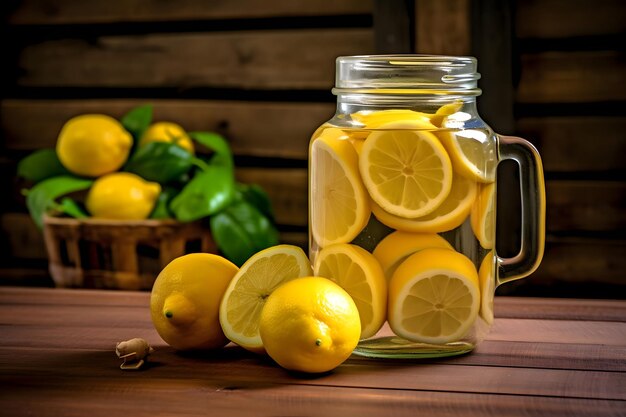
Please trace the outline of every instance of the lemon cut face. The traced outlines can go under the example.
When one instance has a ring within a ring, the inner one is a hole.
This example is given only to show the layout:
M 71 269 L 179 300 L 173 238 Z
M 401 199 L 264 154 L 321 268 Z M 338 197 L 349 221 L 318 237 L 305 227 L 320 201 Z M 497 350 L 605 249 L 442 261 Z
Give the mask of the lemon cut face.
M 359 158 L 359 167 L 363 181 L 371 198 L 388 213 L 405 218 L 417 218 L 433 211 L 448 197 L 452 184 L 452 167 L 448 154 L 435 135 L 422 129 L 424 124 L 405 122 L 385 124 L 380 131 L 372 132 L 364 142 Z
M 479 191 L 471 210 L 470 223 L 474 233 L 481 246 L 486 249 L 492 249 L 494 245 L 495 236 L 496 208 L 495 191 L 496 183 L 483 184 L 479 187 Z
M 479 277 L 481 293 L 481 299 L 480 316 L 484 319 L 487 324 L 491 325 L 494 320 L 494 296 L 496 284 L 494 255 L 494 251 L 490 251 L 484 258 L 479 269 Z
M 361 340 L 375 335 L 382 326 L 386 317 L 387 286 L 383 270 L 374 256 L 360 247 L 350 244 L 335 244 L 321 250 L 316 259 L 314 271 L 315 275 L 330 279 L 338 284 L 352 297 L 358 309 L 361 322 Z
M 226 290 L 220 305 L 220 323 L 225 335 L 232 341 L 244 348 L 261 354 L 264 350 L 259 331 L 260 314 L 267 299 L 273 291 L 281 285 L 295 278 L 312 275 L 312 269 L 306 254 L 298 247 L 291 245 L 278 245 L 259 252 L 246 261 L 235 276 Z
M 459 175 L 455 174 L 450 192 L 444 201 L 433 211 L 427 215 L 412 219 L 405 218 L 388 213 L 381 207 L 375 203 L 372 203 L 372 211 L 376 218 L 384 224 L 394 229 L 409 232 L 439 233 L 455 229 L 461 225 L 469 215 L 473 204 L 476 198 L 478 186 L 476 182 Z
M 478 275 L 472 262 L 462 254 L 446 249 L 425 249 L 411 256 L 398 267 L 390 283 L 389 298 L 388 321 L 394 333 L 410 341 L 434 344 L 443 344 L 459 340 L 469 332 L 477 317 L 481 302 Z
M 490 140 L 487 134 L 480 130 L 469 130 L 451 131 L 439 131 L 437 135 L 448 152 L 450 156 L 455 171 L 461 175 L 478 182 L 489 183 L 494 181 L 497 163 L 495 142 Z
M 311 166 L 316 168 L 310 174 L 312 179 L 310 200 L 311 208 L 311 232 L 314 239 L 321 248 L 336 243 L 347 243 L 354 239 L 365 226 L 369 219 L 370 213 L 369 199 L 359 175 L 357 154 L 347 135 L 339 129 L 329 127 L 311 144 Z

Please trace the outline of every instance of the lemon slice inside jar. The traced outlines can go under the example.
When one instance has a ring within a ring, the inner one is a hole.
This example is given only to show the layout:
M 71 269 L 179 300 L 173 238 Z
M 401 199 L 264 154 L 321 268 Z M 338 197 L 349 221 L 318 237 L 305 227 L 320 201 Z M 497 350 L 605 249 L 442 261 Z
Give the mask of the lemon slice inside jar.
M 447 249 L 432 248 L 420 251 L 412 255 L 398 267 L 389 284 L 389 294 L 388 321 L 395 334 L 409 341 L 436 344 L 443 344 L 461 340 L 470 330 L 476 320 L 480 306 L 480 292 L 478 276 L 473 263 L 465 256 L 457 252 Z
M 321 276 L 332 280 L 341 286 L 353 299 L 359 312 L 361 324 L 361 339 L 365 339 L 375 335 L 382 326 L 386 318 L 387 292 L 387 285 L 384 273 L 376 258 L 370 253 L 360 247 L 350 244 L 335 244 L 322 249 L 317 256 L 314 269 L 315 276 Z
M 386 211 L 397 216 L 408 218 L 420 217 L 433 211 L 448 197 L 452 184 L 452 165 L 445 149 L 434 134 L 423 129 L 424 123 L 406 122 L 397 122 L 384 125 L 369 135 L 363 144 L 359 157 L 359 167 L 362 179 L 371 198 Z
M 316 168 L 310 174 L 312 178 L 311 185 L 311 232 L 316 243 L 321 247 L 337 243 L 346 243 L 352 241 L 366 225 L 371 214 L 369 200 L 358 171 L 358 155 L 348 136 L 341 129 L 327 128 L 318 138 L 314 140 L 311 146 L 311 166 Z

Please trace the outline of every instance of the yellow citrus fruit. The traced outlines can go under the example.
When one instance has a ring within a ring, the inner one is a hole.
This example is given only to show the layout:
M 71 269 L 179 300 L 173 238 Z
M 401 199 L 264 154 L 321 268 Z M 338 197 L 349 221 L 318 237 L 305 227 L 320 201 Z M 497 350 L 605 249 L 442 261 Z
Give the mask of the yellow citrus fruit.
M 493 249 L 495 233 L 495 206 L 496 202 L 495 197 L 495 183 L 481 185 L 477 196 L 471 210 L 470 222 L 473 231 L 481 246 L 486 249 Z
M 403 121 L 423 123 L 430 123 L 430 115 L 420 112 L 414 111 L 407 109 L 389 109 L 391 110 L 371 111 L 361 111 L 351 114 L 352 120 L 364 125 L 364 128 L 371 129 L 379 128 L 389 123 L 394 122 Z
M 446 117 L 455 113 L 462 109 L 463 103 L 460 99 L 451 103 L 446 104 L 442 106 L 437 110 L 435 114 L 430 116 L 430 122 L 437 127 L 441 127 L 443 122 Z
M 437 344 L 443 344 L 460 340 L 470 329 L 474 323 L 480 309 L 480 291 L 477 273 L 473 263 L 464 255 L 448 249 L 430 248 L 418 252 L 412 255 L 398 267 L 389 284 L 389 297 L 388 320 L 394 333 L 410 341 Z
M 374 202 L 371 206 L 373 213 L 378 220 L 389 227 L 399 230 L 412 232 L 435 233 L 439 233 L 455 229 L 462 224 L 469 215 L 473 203 L 476 197 L 477 191 L 477 185 L 474 181 L 455 174 L 452 184 L 451 190 L 446 198 L 435 210 L 424 216 L 412 219 L 409 219 L 388 213 Z
M 315 260 L 314 275 L 330 279 L 335 282 L 347 292 L 353 299 L 359 311 L 361 326 L 361 339 L 365 339 L 375 335 L 382 326 L 386 319 L 387 285 L 383 270 L 374 256 L 359 246 L 348 244 L 336 244 L 324 248 L 320 251 Z
M 347 243 L 355 238 L 368 222 L 370 214 L 369 199 L 360 178 L 358 168 L 358 156 L 347 135 L 339 129 L 330 128 L 325 130 L 311 145 L 311 165 L 314 169 L 311 173 L 311 232 L 317 244 L 323 247 L 335 243 Z
M 334 369 L 348 358 L 358 343 L 361 331 L 358 310 L 350 295 L 335 283 L 328 279 L 320 277 L 303 277 L 283 284 L 270 295 L 261 313 L 260 322 L 260 334 L 267 353 L 281 366 L 290 370 L 313 373 L 325 372 Z
M 452 185 L 452 167 L 447 153 L 437 138 L 431 132 L 420 130 L 424 124 L 410 122 L 399 122 L 383 125 L 384 130 L 372 132 L 365 141 L 359 159 L 359 166 L 362 178 L 371 198 L 386 211 L 397 216 L 412 218 L 423 216 L 435 210 L 445 199 L 449 193 Z
M 203 349 L 212 349 L 224 346 L 228 341 L 221 329 L 218 316 L 220 301 L 229 283 L 238 270 L 236 266 L 224 258 L 213 254 L 195 253 L 174 259 L 159 274 L 153 286 L 150 301 L 151 318 L 158 333 L 165 342 L 178 350 Z
M 117 120 L 102 114 L 87 114 L 75 117 L 66 122 L 61 131 L 57 140 L 56 149 L 57 154 L 63 166 L 73 173 L 81 176 L 96 177 L 116 171 L 121 167 L 127 159 L 133 142 L 132 137 Z
M 142 134 L 139 145 L 142 146 L 152 142 L 163 142 L 174 143 L 185 149 L 191 153 L 194 153 L 194 146 L 192 141 L 183 128 L 178 124 L 171 122 L 158 122 L 149 126 L 147 130 Z
M 433 233 L 416 233 L 400 231 L 395 231 L 390 234 L 380 241 L 374 250 L 373 255 L 379 262 L 388 281 L 389 281 L 400 264 L 414 253 L 427 248 L 441 248 L 453 250 L 453 247 L 442 237 Z
M 492 325 L 494 318 L 494 312 L 493 305 L 495 289 L 495 272 L 494 255 L 493 250 L 486 254 L 486 255 L 481 263 L 478 274 L 479 278 L 481 294 L 481 299 L 480 316 L 484 319 L 487 324 Z
M 139 220 L 147 218 L 153 209 L 161 190 L 160 184 L 153 182 L 149 182 L 134 174 L 125 172 L 118 172 L 103 176 L 95 180 L 88 193 L 86 200 L 86 207 L 90 214 L 96 218 L 127 220 Z
M 468 130 L 452 131 L 439 130 L 437 134 L 448 153 L 452 162 L 455 172 L 475 181 L 486 183 L 493 182 L 495 179 L 496 165 L 497 161 L 496 154 L 495 142 L 490 140 L 489 136 L 480 130 Z
M 263 353 L 264 349 L 259 332 L 259 322 L 261 311 L 269 295 L 282 284 L 295 278 L 312 275 L 311 265 L 305 253 L 299 247 L 291 245 L 277 245 L 258 252 L 245 262 L 229 285 L 225 293 L 220 306 L 220 322 L 225 335 L 232 341 L 244 348 L 257 353 Z

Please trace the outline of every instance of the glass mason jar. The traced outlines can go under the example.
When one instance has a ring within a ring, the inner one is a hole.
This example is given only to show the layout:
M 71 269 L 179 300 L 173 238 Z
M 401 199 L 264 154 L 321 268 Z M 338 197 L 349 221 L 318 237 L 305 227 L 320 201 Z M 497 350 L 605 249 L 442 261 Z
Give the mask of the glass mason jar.
M 545 193 L 541 160 L 535 148 L 524 139 L 497 135 L 477 114 L 476 97 L 480 95 L 476 59 L 469 57 L 415 55 L 338 57 L 336 71 L 337 111 L 333 118 L 318 128 L 311 139 L 309 153 L 309 252 L 315 275 L 329 278 L 339 283 L 355 299 L 361 318 L 361 340 L 354 353 L 371 357 L 407 358 L 448 356 L 469 352 L 483 339 L 493 322 L 493 300 L 495 288 L 503 283 L 529 275 L 537 268 L 543 255 L 545 220 Z M 499 257 L 496 251 L 496 173 L 498 162 L 512 159 L 519 165 L 522 219 L 521 250 L 512 258 Z

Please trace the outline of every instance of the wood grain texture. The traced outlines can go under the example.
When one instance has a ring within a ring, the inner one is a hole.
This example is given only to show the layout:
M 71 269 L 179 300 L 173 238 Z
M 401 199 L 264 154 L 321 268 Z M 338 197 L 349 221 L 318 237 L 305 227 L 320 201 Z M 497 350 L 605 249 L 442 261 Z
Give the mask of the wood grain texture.
M 212 415 L 245 416 L 273 416 L 277 415 L 306 416 L 321 413 L 326 416 L 371 416 L 392 415 L 402 417 L 426 412 L 431 416 L 457 416 L 461 414 L 476 416 L 520 416 L 553 417 L 555 412 L 562 412 L 569 416 L 618 416 L 623 409 L 623 401 L 555 398 L 543 396 L 528 396 L 422 391 L 324 387 L 293 385 L 258 384 L 252 385 L 239 383 L 231 386 L 220 384 L 208 384 L 201 380 L 177 381 L 149 379 L 138 377 L 109 381 L 89 380 L 91 389 L 86 389 L 81 381 L 68 378 L 51 377 L 46 381 L 23 378 L 2 378 L 0 382 L 13 386 L 9 395 L 0 395 L 0 405 L 13 416 L 31 415 L 54 416 L 61 412 L 68 417 L 123 415 L 131 410 L 134 416 L 152 417 L 156 415 L 205 416 L 209 411 Z M 38 392 L 38 402 L 32 402 L 32 392 Z M 66 400 L 68 391 L 73 393 L 71 401 Z
M 531 141 L 537 146 L 542 158 L 545 172 L 573 172 L 584 171 L 591 172 L 614 171 L 626 171 L 626 162 L 623 156 L 626 155 L 626 118 L 622 117 L 543 117 L 523 118 L 517 120 L 517 130 L 520 135 Z
M 626 60 L 624 54 L 619 51 L 586 51 L 582 52 L 547 52 L 521 55 L 521 76 L 517 93 L 517 101 L 524 103 L 565 103 L 611 101 L 626 100 L 626 89 L 623 82 L 623 75 L 626 70 Z
M 559 283 L 582 283 L 587 282 L 608 283 L 620 285 L 624 284 L 624 271 L 626 271 L 626 242 L 597 239 L 574 238 L 556 238 L 547 242 L 543 260 L 537 271 L 527 279 L 528 283 L 542 285 Z M 619 298 L 624 295 L 616 293 L 609 296 Z
M 419 361 L 387 361 L 353 357 L 331 373 L 311 377 L 285 372 L 266 357 L 254 355 L 234 346 L 210 353 L 181 354 L 164 345 L 152 327 L 148 309 L 149 294 L 136 292 L 0 288 L 0 385 L 0 407 L 11 416 L 34 415 L 102 416 L 117 413 L 137 415 L 206 415 L 208 411 L 222 415 L 309 415 L 311 410 L 331 416 L 414 415 L 418 412 L 434 416 L 455 416 L 461 413 L 474 416 L 620 415 L 624 406 L 626 377 L 623 359 L 626 346 L 626 320 L 608 322 L 603 320 L 602 312 L 626 311 L 626 302 L 590 300 L 556 300 L 501 297 L 496 299 L 496 323 L 486 341 L 471 354 L 454 358 Z M 122 372 L 113 350 L 116 341 L 137 336 L 145 338 L 157 348 L 143 372 Z M 499 318 L 498 311 L 507 311 L 512 316 L 532 315 L 543 310 L 560 315 L 559 319 Z
M 31 151 L 37 149 L 54 147 L 58 135 L 64 123 L 73 116 L 86 113 L 103 113 L 118 118 L 135 106 L 150 103 L 154 106 L 154 121 L 175 121 L 189 131 L 218 131 L 227 138 L 235 154 L 242 155 L 306 159 L 308 155 L 308 143 L 314 129 L 333 116 L 335 105 L 322 103 L 294 103 L 194 100 L 149 100 L 127 99 L 73 100 L 22 100 L 8 99 L 0 102 L 0 124 L 5 148 L 10 150 Z
M 139 36 L 103 36 L 91 41 L 76 39 L 53 40 L 29 45 L 21 50 L 18 62 L 22 74 L 17 81 L 19 86 L 36 87 L 167 87 L 181 89 L 200 87 L 257 89 L 315 89 L 328 90 L 333 86 L 334 64 L 336 56 L 374 53 L 372 29 L 307 29 L 291 30 L 164 34 L 147 34 Z
M 470 4 L 471 8 L 471 24 L 470 28 L 471 54 L 478 59 L 478 72 L 482 75 L 478 85 L 482 90 L 482 95 L 477 99 L 478 109 L 481 116 L 493 128 L 500 134 L 512 134 L 514 130 L 514 75 L 517 65 L 514 61 L 513 44 L 514 34 L 512 18 L 513 10 L 513 0 L 472 0 Z
M 373 11 L 375 40 L 375 49 L 377 54 L 403 54 L 412 53 L 411 40 L 412 42 L 411 24 L 412 2 L 404 0 L 374 0 L 374 7 Z
M 453 55 L 469 55 L 471 42 L 470 4 L 469 0 L 415 0 L 415 53 L 426 54 Z
M 560 0 L 525 0 L 516 2 L 516 28 L 517 36 L 521 38 L 563 38 L 575 36 L 587 36 L 611 34 L 620 34 L 626 32 L 626 22 L 623 17 L 626 10 L 623 0 L 600 0 L 592 2 L 584 0 L 570 0 L 565 4 Z
M 20 1 L 19 7 L 9 13 L 7 19 L 10 24 L 22 25 L 45 24 L 76 24 L 130 22 L 149 22 L 212 19 L 262 18 L 284 16 L 320 16 L 350 14 L 366 14 L 372 12 L 372 0 L 344 0 L 337 2 L 329 2 L 322 0 L 286 0 L 267 2 L 261 2 L 252 0 L 218 1 L 205 2 L 194 0 L 179 0 L 174 3 L 155 0 L 137 0 L 109 3 L 96 0 L 50 0 L 46 1 L 36 0 Z
M 626 321 L 626 304 L 619 300 L 603 300 L 560 298 L 540 298 L 496 296 L 495 301 L 496 317 L 527 319 L 574 319 L 586 321 Z M 54 291 L 54 297 L 50 297 L 50 291 L 46 289 L 14 287 L 2 287 L 0 291 L 0 305 L 32 305 L 41 306 L 52 305 L 75 306 L 91 306 L 95 308 L 110 306 L 142 308 L 148 305 L 150 295 L 144 292 L 128 291 L 99 291 L 80 289 L 58 289 Z
M 547 226 L 549 232 L 570 231 L 599 231 L 616 233 L 620 231 L 626 231 L 626 183 L 617 181 L 576 181 L 554 180 L 546 182 Z

